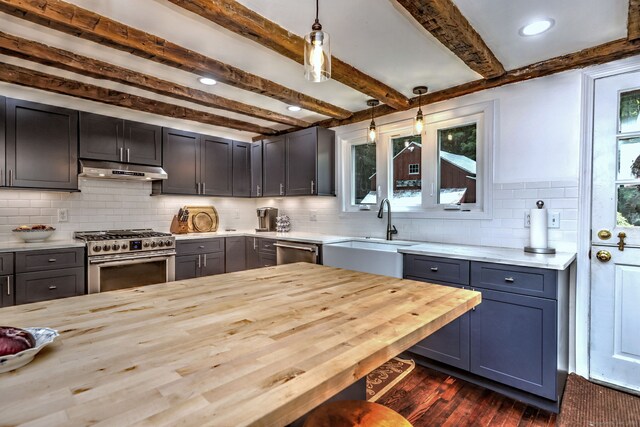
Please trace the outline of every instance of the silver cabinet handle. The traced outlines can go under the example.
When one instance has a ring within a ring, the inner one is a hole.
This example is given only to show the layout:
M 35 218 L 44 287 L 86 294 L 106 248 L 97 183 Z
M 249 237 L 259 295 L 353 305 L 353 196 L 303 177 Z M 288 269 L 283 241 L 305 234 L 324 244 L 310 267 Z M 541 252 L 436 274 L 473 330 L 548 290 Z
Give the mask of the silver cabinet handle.
M 438 267 L 430 267 L 430 269 L 432 272 L 436 272 L 438 271 Z
M 505 282 L 512 283 L 516 280 L 512 277 L 507 277 L 503 280 L 505 280 Z
M 130 160 L 130 150 L 128 147 L 126 150 L 126 161 L 129 162 Z
M 284 186 L 281 182 L 280 185 L 280 195 L 284 195 Z
M 198 182 L 197 185 L 197 193 L 198 195 L 201 194 L 200 189 L 200 182 Z
M 207 254 L 204 254 L 203 257 L 203 267 L 205 267 L 206 269 L 207 265 Z
M 197 248 L 201 249 L 204 249 L 205 247 L 206 246 L 202 245 Z
M 55 262 L 58 261 L 54 258 L 51 258 L 47 260 L 49 261 L 47 262 L 52 262 L 50 263 Z
M 206 182 L 203 182 L 202 185 L 202 194 L 205 194 L 206 192 Z
M 201 268 L 201 255 L 198 255 L 198 268 Z
M 47 288 L 50 290 L 56 290 L 57 288 L 57 286 L 55 285 L 51 285 Z
M 119 149 L 119 159 L 122 163 L 123 159 L 123 149 L 121 146 Z
M 315 188 L 315 184 L 313 180 L 311 182 L 311 194 L 313 195 L 315 191 L 314 192 Z
M 260 195 L 260 191 L 261 189 L 260 185 L 257 185 L 257 189 L 256 194 L 257 192 L 257 197 L 261 196 Z
M 4 182 L 4 177 L 3 170 L 4 169 L 0 168 L 0 186 L 2 186 Z
M 254 236 L 253 241 L 253 250 L 255 251 L 257 248 L 257 240 Z
M 10 296 L 11 294 L 11 277 L 9 276 L 7 276 L 7 295 Z
M 8 186 L 13 186 L 13 170 L 11 169 L 9 169 L 9 177 Z

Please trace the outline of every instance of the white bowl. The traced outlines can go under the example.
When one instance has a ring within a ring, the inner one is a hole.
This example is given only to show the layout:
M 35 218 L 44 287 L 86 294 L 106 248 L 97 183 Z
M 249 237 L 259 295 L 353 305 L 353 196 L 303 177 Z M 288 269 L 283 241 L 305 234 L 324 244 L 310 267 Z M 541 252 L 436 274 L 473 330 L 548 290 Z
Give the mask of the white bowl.
M 37 353 L 43 348 L 54 341 L 59 335 L 59 334 L 56 330 L 48 328 L 23 328 L 27 331 L 32 334 L 35 339 L 36 343 L 34 347 L 12 355 L 0 356 L 0 373 L 8 372 L 19 368 L 31 362 Z
M 13 230 L 13 233 L 25 242 L 29 243 L 30 242 L 38 242 L 43 241 L 50 237 L 55 231 L 55 229 L 50 229 L 48 230 Z

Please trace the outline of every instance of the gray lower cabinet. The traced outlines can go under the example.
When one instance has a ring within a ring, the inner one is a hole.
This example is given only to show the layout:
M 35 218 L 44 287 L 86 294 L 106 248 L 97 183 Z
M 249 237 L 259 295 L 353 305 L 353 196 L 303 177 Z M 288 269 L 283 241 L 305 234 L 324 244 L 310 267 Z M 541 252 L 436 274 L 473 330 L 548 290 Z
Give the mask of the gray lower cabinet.
M 273 266 L 276 266 L 276 249 L 274 245 L 277 240 L 257 237 L 250 237 L 246 239 L 246 268 L 250 269 Z
M 261 267 L 260 261 L 259 246 L 259 242 L 260 238 L 254 237 L 247 237 L 245 241 L 246 267 L 246 269 L 253 269 Z
M 246 245 L 246 237 L 227 237 L 225 240 L 225 272 L 232 272 L 247 270 Z
M 7 171 L 6 177 L 2 182 L 3 186 L 22 188 L 32 188 L 58 190 L 78 190 L 77 167 L 78 145 L 78 111 L 16 99 L 6 99 L 6 109 L 5 161 L 0 168 Z
M 176 267 L 175 276 L 176 280 L 181 280 L 225 273 L 225 267 L 224 238 L 215 238 L 211 239 L 203 239 L 183 241 L 176 242 Z
M 15 295 L 14 284 L 15 280 L 13 275 L 14 253 L 0 253 L 0 307 L 10 306 L 15 304 Z
M 482 293 L 482 303 L 474 310 L 460 317 L 411 348 L 411 352 L 493 381 L 555 402 L 559 401 L 566 374 L 568 355 L 566 348 L 567 309 L 562 309 L 567 303 L 568 273 L 544 269 L 413 255 L 404 255 L 405 278 L 475 290 Z
M 24 304 L 85 294 L 85 259 L 84 248 L 63 248 L 59 249 L 15 252 L 15 304 Z

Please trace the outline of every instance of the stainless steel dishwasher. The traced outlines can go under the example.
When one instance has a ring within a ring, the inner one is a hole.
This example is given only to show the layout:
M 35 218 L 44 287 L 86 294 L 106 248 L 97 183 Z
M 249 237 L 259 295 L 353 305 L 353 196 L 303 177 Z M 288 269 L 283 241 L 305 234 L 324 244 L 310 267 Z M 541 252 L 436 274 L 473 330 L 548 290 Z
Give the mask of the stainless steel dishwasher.
M 277 260 L 277 265 L 300 262 L 304 262 L 316 264 L 320 263 L 320 250 L 318 245 L 298 242 L 282 241 L 278 241 L 273 245 L 276 246 Z

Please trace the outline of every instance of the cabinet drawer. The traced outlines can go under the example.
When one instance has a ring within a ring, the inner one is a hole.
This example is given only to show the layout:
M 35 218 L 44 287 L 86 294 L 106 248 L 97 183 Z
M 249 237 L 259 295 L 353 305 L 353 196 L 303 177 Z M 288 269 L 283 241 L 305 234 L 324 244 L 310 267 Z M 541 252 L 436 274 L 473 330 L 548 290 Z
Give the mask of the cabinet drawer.
M 80 267 L 79 268 L 45 271 L 17 274 L 15 289 L 16 295 L 15 304 L 23 304 L 68 297 L 84 294 L 84 268 Z
M 469 274 L 470 262 L 465 260 L 452 259 L 417 255 L 405 255 L 403 260 L 404 264 L 404 276 L 413 276 L 435 282 L 441 282 L 465 285 L 469 284 Z
M 276 241 L 275 239 L 268 239 L 263 238 L 259 239 L 259 251 L 260 253 L 271 254 L 275 254 L 276 252 L 276 247 L 273 245 L 277 242 Z
M 14 254 L 12 253 L 0 253 L 0 275 L 8 275 L 13 274 L 13 266 Z
M 84 248 L 70 248 L 64 249 L 37 251 L 31 251 L 17 252 L 15 257 L 16 265 L 16 273 L 23 273 L 55 269 L 81 267 L 84 267 Z
M 557 271 L 553 270 L 514 266 L 506 266 L 497 264 L 476 262 L 471 262 L 471 286 L 519 294 L 535 296 L 556 299 L 557 297 L 556 289 L 557 285 Z
M 265 267 L 274 266 L 277 264 L 276 255 L 274 254 L 264 253 L 260 253 L 259 256 L 259 260 L 260 264 L 259 267 Z
M 218 252 L 224 252 L 224 238 L 214 238 L 216 239 L 211 239 L 188 241 L 178 241 L 176 246 L 178 255 L 198 254 Z

